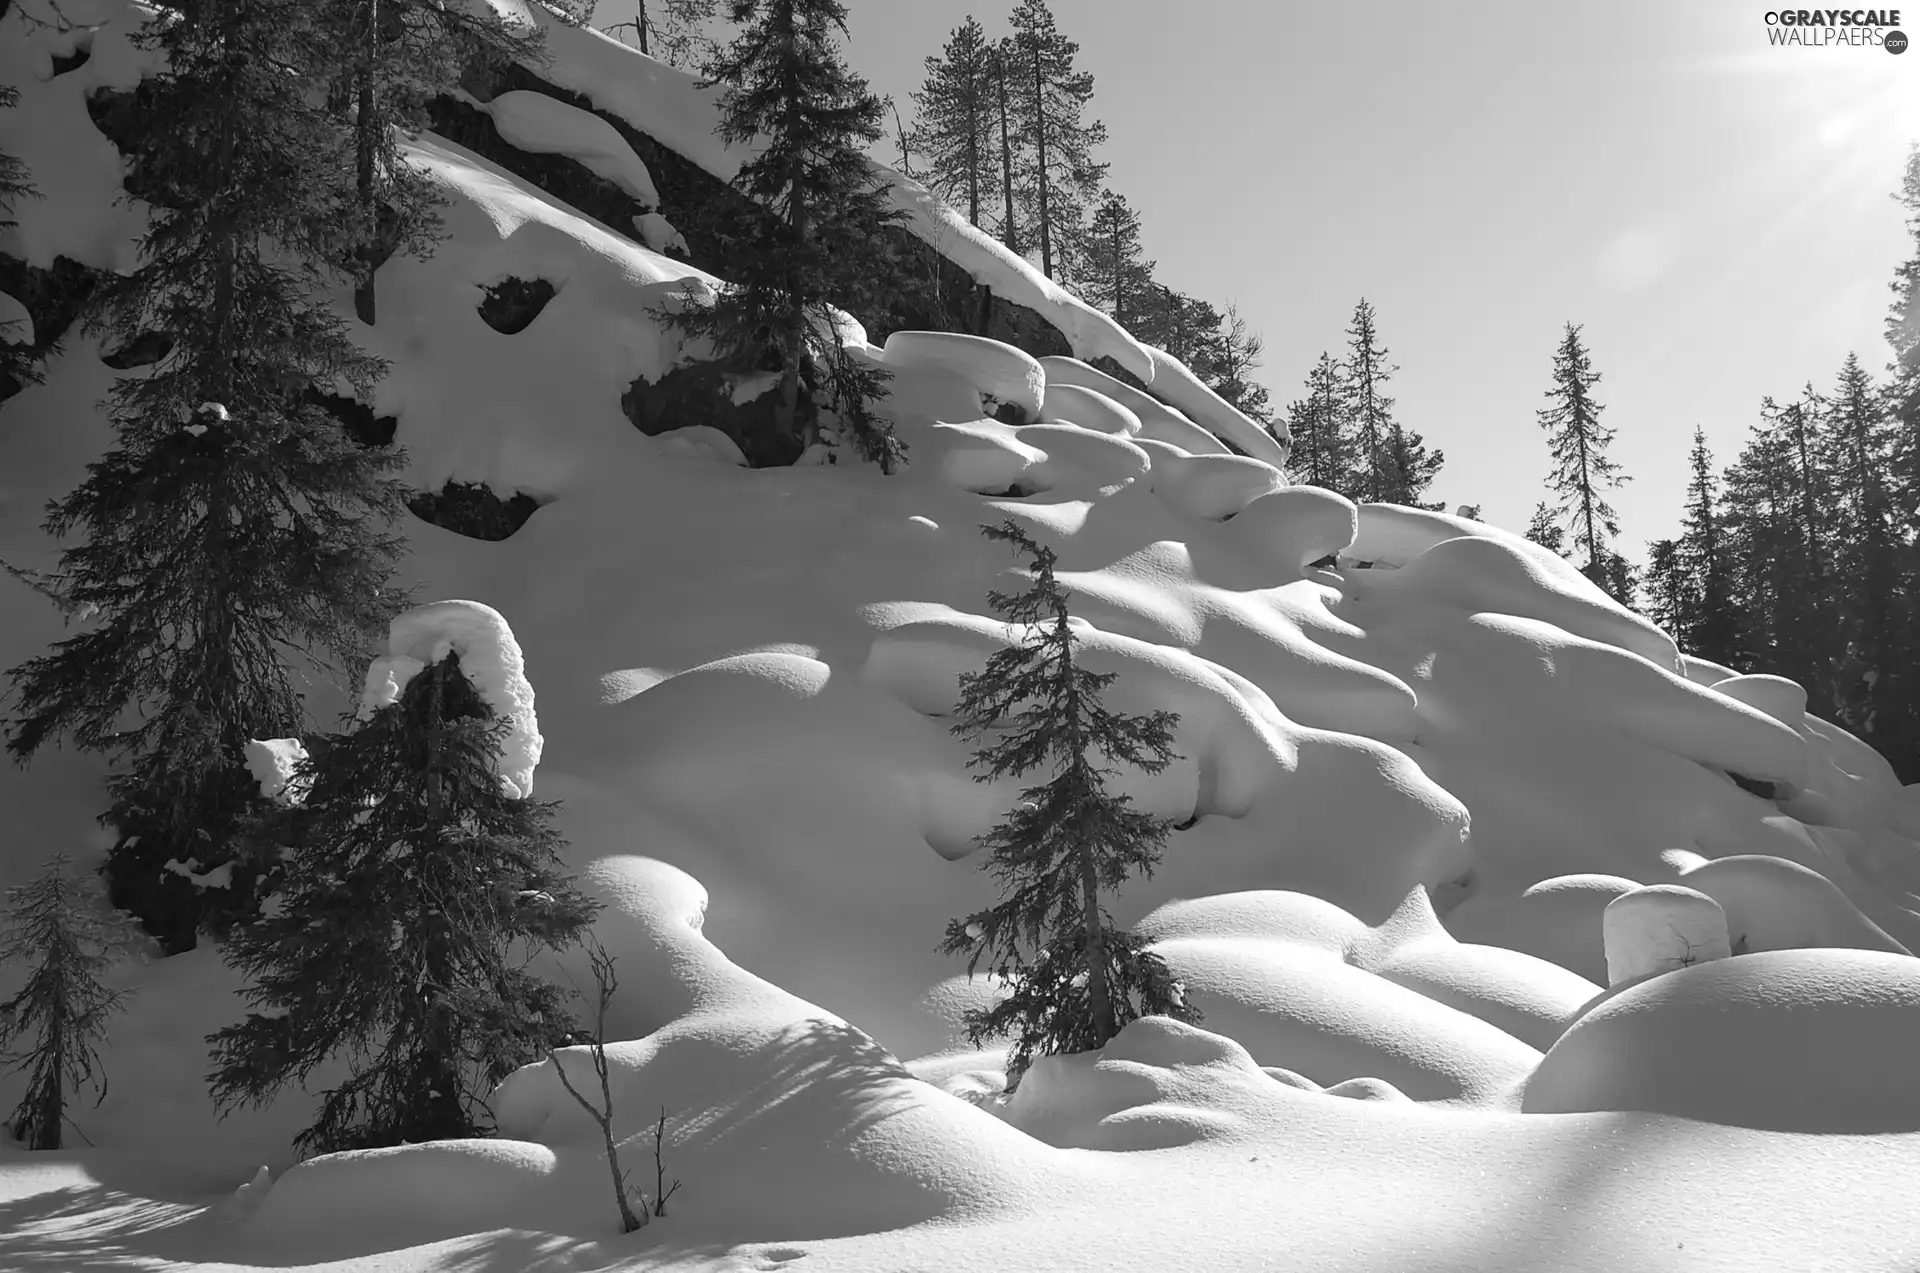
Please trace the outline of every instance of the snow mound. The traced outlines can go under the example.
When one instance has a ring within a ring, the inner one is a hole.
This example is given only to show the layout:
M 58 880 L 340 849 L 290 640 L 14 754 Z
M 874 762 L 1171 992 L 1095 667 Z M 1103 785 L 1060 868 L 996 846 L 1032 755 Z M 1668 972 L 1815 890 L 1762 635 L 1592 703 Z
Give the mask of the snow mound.
M 1224 521 L 1236 516 L 1255 500 L 1286 488 L 1283 473 L 1262 461 L 1230 455 L 1189 456 L 1168 445 L 1142 439 L 1138 443 L 1154 455 L 1150 488 L 1173 508 L 1190 517 L 1210 521 Z
M 959 373 L 979 392 L 1019 407 L 1026 422 L 1039 421 L 1046 377 L 1037 360 L 1020 349 L 989 338 L 951 333 L 900 330 L 887 337 L 881 362 L 895 372 L 911 372 L 927 369 Z
M 1624 892 L 1606 907 L 1602 921 L 1610 987 L 1616 988 L 1634 981 L 1730 955 L 1727 920 L 1719 904 L 1709 896 L 1681 885 L 1655 885 Z
M 1049 390 L 1068 385 L 1095 391 L 1130 411 L 1141 422 L 1138 436 L 1172 446 L 1192 455 L 1230 454 L 1230 450 L 1213 435 L 1175 408 L 1167 405 L 1147 393 L 1073 358 L 1050 356 L 1039 359 Z
M 490 116 L 502 139 L 523 152 L 565 155 L 619 187 L 641 205 L 644 213 L 656 213 L 661 201 L 650 172 L 618 130 L 598 116 L 541 93 L 517 90 L 505 92 L 477 106 Z
M 366 674 L 360 704 L 361 718 L 397 701 L 412 677 L 453 653 L 458 656 L 461 671 L 500 719 L 510 723 L 499 760 L 502 790 L 513 799 L 529 798 L 543 743 L 534 706 L 534 690 L 525 675 L 522 651 L 505 619 L 493 608 L 474 601 L 448 600 L 417 607 L 396 617 L 391 623 L 387 655 L 373 659 Z
M 1011 1095 L 993 1111 L 1026 1134 L 1056 1147 L 1124 1151 L 1162 1149 L 1206 1140 L 1244 1138 L 1249 1128 L 1238 1107 L 1272 1101 L 1279 1091 L 1241 1046 L 1226 1038 L 1165 1017 L 1143 1017 L 1129 1023 L 1098 1052 L 1038 1057 Z
M 1132 438 L 1141 432 L 1141 421 L 1135 413 L 1115 400 L 1095 390 L 1062 384 L 1045 385 L 1045 395 L 1040 416 L 1045 423 L 1069 423 L 1101 433 Z
M 1813 869 L 1785 859 L 1763 855 L 1736 855 L 1699 863 L 1679 877 L 1687 887 L 1714 899 L 1723 910 L 1732 953 L 1809 948 L 1852 948 L 1904 954 L 1913 953 L 1872 921 L 1830 880 Z
M 1153 374 L 1142 378 L 1153 385 L 1156 391 L 1220 438 L 1250 456 L 1285 471 L 1289 448 L 1265 428 L 1225 401 L 1183 364 L 1162 350 L 1149 346 L 1148 351 L 1153 363 Z
M 1912 1059 L 1920 1047 L 1920 961 L 1877 951 L 1803 950 L 1755 954 L 1686 967 L 1626 987 L 1581 1018 L 1545 1056 L 1525 1088 L 1523 1110 L 1544 1113 L 1629 1109 L 1774 1131 L 1858 1133 L 1920 1131 L 1920 1087 L 1912 1080 Z

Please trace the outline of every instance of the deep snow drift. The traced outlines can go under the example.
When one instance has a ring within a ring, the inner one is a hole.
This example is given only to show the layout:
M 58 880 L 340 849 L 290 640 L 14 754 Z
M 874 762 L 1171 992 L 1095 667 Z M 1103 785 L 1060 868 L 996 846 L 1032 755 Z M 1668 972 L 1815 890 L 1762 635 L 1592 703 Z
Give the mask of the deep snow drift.
M 625 1165 L 651 1181 L 654 1120 L 665 1110 L 670 1215 L 620 1238 L 596 1131 L 544 1064 L 511 1076 L 493 1102 L 502 1137 L 289 1162 L 302 1100 L 215 1121 L 204 1091 L 204 1034 L 240 1017 L 235 982 L 210 949 L 117 971 L 139 994 L 114 1027 L 106 1101 L 74 1112 L 95 1150 L 0 1157 L 0 1266 L 24 1269 L 207 1261 L 245 1268 L 340 1260 L 346 1269 L 807 1268 L 1904 1268 L 1920 1263 L 1909 1203 L 1920 1154 L 1911 1058 L 1920 1047 L 1920 796 L 1857 739 L 1805 714 L 1790 685 L 1681 658 L 1666 635 L 1596 592 L 1568 563 L 1495 527 L 1293 487 L 1166 365 L 1076 302 L 970 239 L 955 247 L 1074 336 L 1083 356 L 1111 353 L 1181 405 L 1173 409 L 1084 365 L 956 335 L 902 333 L 865 353 L 896 372 L 890 403 L 912 463 L 894 478 L 849 463 L 752 472 L 711 428 L 644 437 L 621 414 L 620 394 L 684 357 L 649 312 L 697 271 L 579 215 L 462 148 L 425 135 L 409 151 L 446 193 L 449 238 L 430 259 L 387 265 L 369 346 L 396 364 L 378 392 L 421 487 L 473 480 L 547 501 L 512 538 L 489 544 L 414 522 L 408 580 L 465 626 L 400 627 L 369 682 L 376 700 L 442 647 L 502 650 L 492 693 L 529 710 L 507 781 L 560 802 L 574 865 L 609 905 L 598 928 L 621 973 L 609 1048 Z M 1090 666 L 1120 673 L 1110 705 L 1179 712 L 1174 766 L 1126 781 L 1139 806 L 1180 820 L 1161 871 L 1116 899 L 1190 985 L 1204 1028 L 1141 1021 L 1099 1054 L 1046 1060 L 1005 1100 L 1000 1056 L 955 1041 L 956 1013 L 985 990 L 933 952 L 945 921 L 991 900 L 971 843 L 1013 800 L 1012 784 L 974 784 L 948 725 L 958 679 L 1008 636 L 983 599 L 1014 563 L 975 529 L 1011 516 L 1058 552 Z M 23 109 L 0 115 L 0 143 L 28 158 L 44 193 L 0 246 L 41 266 L 57 255 L 123 268 L 136 222 L 82 96 L 139 74 L 115 0 L 69 0 L 82 34 L 26 28 L 0 17 L 0 73 L 23 86 Z M 0 558 L 44 570 L 58 551 L 37 529 L 43 500 L 72 488 L 109 437 L 95 406 L 115 374 L 77 333 L 39 386 L 0 408 Z M 724 176 L 706 104 L 686 79 L 595 36 L 557 32 L 555 78 Z M 0 774 L 0 883 L 20 879 L 55 847 L 98 855 L 99 766 L 60 752 Z M 508 141 L 578 158 L 643 196 L 645 165 L 566 113 L 522 100 L 492 111 Z M 62 616 L 12 577 L 0 579 L 0 657 L 10 667 L 61 635 Z M 483 287 L 508 276 L 552 281 L 557 295 L 523 332 L 503 336 L 477 316 Z M 309 691 L 320 724 L 352 705 L 358 684 Z M 1025 406 L 1030 425 L 987 418 L 982 396 Z M 51 59 L 85 37 L 92 57 L 57 77 Z M 255 772 L 283 776 L 289 749 L 260 748 Z

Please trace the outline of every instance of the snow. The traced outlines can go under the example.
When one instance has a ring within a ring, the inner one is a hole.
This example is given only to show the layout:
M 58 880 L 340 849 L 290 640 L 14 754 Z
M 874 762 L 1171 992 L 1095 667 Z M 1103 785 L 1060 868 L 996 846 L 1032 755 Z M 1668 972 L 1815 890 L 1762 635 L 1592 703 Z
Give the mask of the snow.
M 1728 957 L 1731 953 L 1726 915 L 1714 898 L 1682 885 L 1661 884 L 1626 891 L 1607 905 L 1603 915 L 1603 934 L 1608 970 L 1608 983 L 1611 988 L 1701 962 Z
M 260 794 L 267 799 L 281 798 L 284 792 L 288 801 L 297 803 L 303 792 L 293 781 L 298 764 L 309 756 L 301 740 L 295 737 L 268 740 L 250 740 L 245 747 L 245 758 L 249 771 L 259 784 Z M 394 684 L 389 695 L 383 688 L 383 701 L 389 702 L 397 698 L 400 685 Z
M 1147 347 L 1152 363 L 1152 375 L 1140 377 L 1151 384 L 1155 391 L 1204 427 L 1250 456 L 1284 471 L 1289 447 L 1276 439 L 1273 434 L 1221 398 L 1180 361 L 1156 347 Z
M 0 343 L 23 345 L 31 345 L 35 338 L 35 330 L 30 313 L 22 302 L 8 293 L 0 292 Z
M 1033 360 L 994 341 L 906 336 L 856 350 L 897 372 L 886 403 L 912 459 L 892 478 L 855 464 L 751 471 L 698 419 L 647 439 L 621 413 L 620 395 L 692 357 L 654 312 L 717 280 L 600 227 L 470 153 L 423 133 L 406 150 L 450 202 L 435 255 L 382 267 L 379 326 L 354 330 L 394 366 L 372 406 L 397 417 L 415 486 L 474 480 L 548 500 L 511 539 L 483 543 L 410 521 L 404 583 L 443 601 L 403 616 L 363 690 L 377 705 L 447 649 L 518 730 L 503 781 L 556 800 L 570 865 L 605 906 L 595 927 L 620 973 L 605 1032 L 623 1165 L 650 1183 L 653 1120 L 668 1112 L 665 1170 L 685 1187 L 643 1234 L 618 1235 L 599 1132 L 543 1061 L 510 1075 L 493 1097 L 502 1136 L 292 1162 L 289 1137 L 312 1117 L 306 1094 L 216 1119 L 205 1091 L 205 1035 L 241 1018 L 240 983 L 212 948 L 112 969 L 135 996 L 111 1028 L 108 1098 L 73 1115 L 96 1149 L 0 1156 L 0 1267 L 332 1267 L 343 1273 L 493 1268 L 1394 1269 L 1830 1267 L 1900 1273 L 1920 1264 L 1910 1205 L 1920 1146 L 1911 1064 L 1920 1028 L 1920 800 L 1862 740 L 1806 715 L 1792 689 L 1692 660 L 1553 555 L 1493 526 L 1283 484 L 1275 457 L 1224 454 L 1238 424 L 1149 366 L 1172 408 L 1070 359 Z M 934 950 L 946 922 L 994 900 L 975 839 L 1009 808 L 1017 783 L 977 783 L 951 726 L 958 681 L 1011 636 L 984 601 L 1019 565 L 976 528 L 1011 518 L 1058 554 L 1088 668 L 1116 672 L 1110 707 L 1179 712 L 1174 765 L 1115 779 L 1141 809 L 1177 820 L 1160 867 L 1110 901 L 1176 967 L 1205 1022 L 1137 1021 L 1100 1053 L 1041 1061 L 1006 1100 L 1003 1055 L 956 1041 L 958 1015 L 995 991 Z M 108 0 L 68 0 L 93 28 L 93 60 L 49 81 L 50 35 L 0 17 L 0 63 L 30 97 L 0 128 L 27 131 L 54 184 L 7 250 L 111 262 L 135 231 L 80 91 L 118 71 L 127 12 Z M 27 570 L 55 566 L 40 514 L 107 445 L 98 343 L 76 331 L 46 377 L 0 408 L 0 557 Z M 589 32 L 553 29 L 554 77 L 702 164 L 728 161 L 692 81 Z M 0 849 L 0 885 L 21 879 L 53 843 L 94 864 L 111 841 L 95 824 L 103 767 L 68 750 L 0 771 L 13 848 Z M 1723 914 L 1729 955 L 1607 989 L 1609 906 L 1684 888 Z M 548 279 L 557 294 L 527 330 L 504 337 L 477 318 L 481 288 L 507 277 Z M 0 665 L 13 666 L 64 635 L 58 613 L 0 597 Z M 291 752 L 266 739 L 248 754 L 256 779 L 283 781 Z M 351 690 L 306 687 L 316 722 L 355 703 Z M 986 419 L 982 394 L 1020 403 L 1032 424 Z M 1039 285 L 976 243 L 1000 287 Z M 1060 300 L 1084 340 L 1119 340 Z M 535 966 L 583 986 L 582 959 Z M 1739 788 L 1730 775 L 1775 783 L 1771 800 Z M 591 1057 L 566 1048 L 557 1062 L 583 1077 Z
M 511 799 L 529 798 L 543 745 L 534 704 L 534 691 L 525 674 L 522 651 L 502 614 L 476 601 L 448 600 L 415 607 L 395 617 L 390 624 L 387 654 L 373 659 L 366 674 L 360 701 L 361 719 L 398 701 L 412 677 L 453 653 L 458 656 L 461 672 L 502 721 L 510 723 L 498 761 L 502 789 Z
M 1912 1082 L 1911 1059 L 1920 1042 L 1920 961 L 1883 952 L 1810 950 L 1769 952 L 1706 962 L 1638 981 L 1589 1011 L 1557 1042 L 1527 1084 L 1523 1107 L 1530 1112 L 1561 1113 L 1589 1110 L 1639 1110 L 1774 1131 L 1883 1133 L 1920 1131 L 1920 1087 Z
M 523 152 L 562 154 L 626 191 L 647 212 L 657 212 L 661 199 L 650 173 L 620 132 L 602 118 L 544 94 L 523 90 L 505 92 L 477 106 L 491 117 L 501 138 Z

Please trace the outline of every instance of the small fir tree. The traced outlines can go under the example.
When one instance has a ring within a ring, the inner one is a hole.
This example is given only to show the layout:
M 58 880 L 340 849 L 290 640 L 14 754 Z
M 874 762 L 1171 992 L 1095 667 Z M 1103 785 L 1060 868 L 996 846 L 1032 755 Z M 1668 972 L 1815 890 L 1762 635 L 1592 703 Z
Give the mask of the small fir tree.
M 1565 530 L 1560 524 L 1552 508 L 1543 501 L 1537 504 L 1524 535 L 1526 539 L 1542 546 L 1559 555 L 1565 556 Z
M 1580 338 L 1581 327 L 1568 322 L 1553 361 L 1553 386 L 1546 394 L 1551 405 L 1537 412 L 1540 425 L 1546 431 L 1554 465 L 1548 484 L 1558 500 L 1553 511 L 1568 525 L 1570 548 L 1586 557 L 1581 573 L 1626 605 L 1630 598 L 1616 594 L 1621 578 L 1613 563 L 1609 543 L 1619 532 L 1617 514 L 1605 495 L 1628 480 L 1606 453 L 1616 432 L 1599 421 L 1603 407 L 1591 392 L 1600 379 Z
M 891 207 L 862 147 L 880 139 L 883 104 L 842 61 L 835 37 L 846 36 L 845 6 L 838 0 L 731 0 L 730 17 L 741 28 L 732 43 L 707 65 L 702 87 L 722 86 L 718 132 L 731 145 L 758 140 L 762 147 L 733 180 L 734 187 L 760 203 L 768 214 L 751 220 L 727 245 L 732 277 L 711 306 L 689 304 L 666 314 L 677 327 L 711 342 L 721 363 L 738 371 L 779 371 L 772 442 L 762 452 L 769 462 L 789 462 L 821 437 L 819 410 L 802 411 L 801 390 L 814 362 L 826 369 L 814 385 L 829 399 L 860 454 L 889 473 L 905 454 L 889 423 L 868 409 L 888 378 L 886 371 L 855 359 L 844 346 L 834 309 L 879 312 L 905 285 L 903 272 L 885 235 L 905 214 Z
M 299 808 L 255 826 L 264 853 L 292 827 L 295 844 L 280 866 L 278 913 L 232 931 L 227 960 L 249 978 L 246 1021 L 213 1034 L 211 1088 L 219 1108 L 268 1103 L 285 1085 L 302 1083 L 329 1057 L 345 1054 L 351 1074 L 324 1094 L 317 1120 L 294 1141 L 299 1152 L 313 1153 L 482 1134 L 485 1095 L 504 1075 L 565 1043 L 571 1028 L 565 992 L 526 970 L 534 950 L 563 948 L 580 940 L 596 908 L 563 872 L 551 805 L 505 794 L 497 770 L 506 729 L 449 655 L 411 679 L 396 702 L 378 709 L 351 734 L 323 739 L 296 770 L 292 790 L 306 789 Z
M 33 882 L 7 890 L 4 930 L 0 930 L 0 964 L 22 962 L 33 966 L 22 990 L 0 1005 L 0 1055 L 10 1062 L 9 1069 L 28 1071 L 27 1091 L 9 1121 L 14 1135 L 33 1150 L 60 1149 L 67 1093 L 97 1083 L 96 1107 L 107 1093 L 106 1075 L 99 1054 L 109 1017 L 123 1006 L 128 992 L 109 989 L 99 978 L 110 962 L 111 926 L 88 905 L 87 891 L 68 874 L 68 858 L 56 854 Z M 22 1039 L 28 1043 L 23 1050 L 11 1046 Z
M 1010 521 L 981 529 L 988 538 L 1007 543 L 1032 561 L 1032 586 L 1020 593 L 989 593 L 994 611 L 1023 631 L 1019 642 L 991 656 L 981 673 L 963 675 L 954 733 L 972 739 L 989 730 L 1003 731 L 968 762 L 981 783 L 1047 769 L 1049 781 L 1023 790 L 1021 804 L 979 841 L 1003 887 L 1003 899 L 990 909 L 950 923 L 941 951 L 968 957 L 970 974 L 983 962 L 1010 987 L 1010 996 L 991 1010 L 970 1012 L 966 1025 L 976 1047 L 989 1038 L 1012 1037 L 1008 1076 L 1014 1085 L 1036 1055 L 1097 1049 L 1129 1021 L 1151 1013 L 1198 1021 L 1165 963 L 1136 937 L 1114 927 L 1101 900 L 1137 874 L 1152 875 L 1172 822 L 1132 809 L 1130 797 L 1109 790 L 1118 765 L 1156 774 L 1177 758 L 1172 749 L 1173 712 L 1128 716 L 1107 711 L 1100 696 L 1117 677 L 1081 669 L 1065 591 L 1054 578 L 1055 555 Z
M 1689 480 L 1679 548 L 1685 569 L 1694 581 L 1698 604 L 1682 630 L 1672 632 L 1690 654 L 1724 666 L 1742 666 L 1748 661 L 1739 644 L 1744 625 L 1737 609 L 1735 594 L 1735 564 L 1722 513 L 1719 485 L 1703 429 L 1696 425 L 1689 457 Z

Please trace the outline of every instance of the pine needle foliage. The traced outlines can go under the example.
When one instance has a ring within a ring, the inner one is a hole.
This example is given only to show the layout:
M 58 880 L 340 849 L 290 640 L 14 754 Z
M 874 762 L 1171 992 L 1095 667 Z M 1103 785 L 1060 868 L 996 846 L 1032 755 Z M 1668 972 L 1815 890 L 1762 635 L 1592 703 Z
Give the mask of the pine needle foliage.
M 10 672 L 19 715 L 9 723 L 8 751 L 22 763 L 56 738 L 130 762 L 110 778 L 107 822 L 119 833 L 107 867 L 113 903 L 135 913 L 171 952 L 191 947 L 203 921 L 216 930 L 254 908 L 253 880 L 237 871 L 227 889 L 198 889 L 166 864 L 206 872 L 231 859 L 230 831 L 247 812 L 249 784 L 239 758 L 247 739 L 293 734 L 304 716 L 295 667 L 321 672 L 358 661 L 403 598 L 386 586 L 402 545 L 391 525 L 402 509 L 401 454 L 360 447 L 314 400 L 315 391 L 365 394 L 384 367 L 355 346 L 325 300 L 354 241 L 352 143 L 300 69 L 326 34 L 322 10 L 301 0 L 208 0 L 187 10 L 160 10 L 139 37 L 166 65 L 137 90 L 139 133 L 126 157 L 125 188 L 154 212 L 135 272 L 107 282 L 89 328 L 120 344 L 161 331 L 171 349 L 144 373 L 117 379 L 108 400 L 116 440 L 80 487 L 48 508 L 47 533 L 84 538 L 61 556 L 70 600 L 99 620 Z
M 836 305 L 857 313 L 879 313 L 904 286 L 904 270 L 885 233 L 906 215 L 891 206 L 863 147 L 880 139 L 883 104 L 841 58 L 837 40 L 846 36 L 846 7 L 837 0 L 733 0 L 729 13 L 739 33 L 706 67 L 702 87 L 721 87 L 719 135 L 730 144 L 760 143 L 759 152 L 742 166 L 732 185 L 768 211 L 732 232 L 725 246 L 731 274 L 712 304 L 688 303 L 663 315 L 676 327 L 711 344 L 718 361 L 736 371 L 779 371 L 774 427 L 790 459 L 821 437 L 819 410 L 802 411 L 803 380 L 824 393 L 860 455 L 890 472 L 906 454 L 887 421 L 870 410 L 889 373 L 854 358 L 836 325 Z
M 1109 789 L 1120 765 L 1158 774 L 1176 759 L 1171 738 L 1178 716 L 1165 710 L 1135 717 L 1105 709 L 1100 696 L 1118 677 L 1081 668 L 1066 593 L 1055 578 L 1056 556 L 1010 520 L 981 530 L 987 538 L 1009 544 L 1032 563 L 1032 586 L 1018 593 L 989 592 L 989 603 L 1022 637 L 990 657 L 982 673 L 962 675 L 954 733 L 973 740 L 993 730 L 995 737 L 968 761 L 979 783 L 1044 771 L 1048 781 L 1023 790 L 1020 804 L 978 841 L 989 855 L 983 866 L 1002 882 L 1002 900 L 994 907 L 949 924 L 941 952 L 967 956 L 969 975 L 984 963 L 1012 992 L 994 1008 L 970 1012 L 965 1025 L 976 1046 L 991 1038 L 1012 1037 L 1008 1074 L 1013 1084 L 1038 1055 L 1095 1050 L 1138 1016 L 1157 1014 L 1198 1021 L 1166 964 L 1134 936 L 1115 928 L 1101 900 L 1137 875 L 1149 876 L 1160 860 L 1172 821 L 1134 810 L 1129 797 Z
M 496 770 L 507 722 L 498 720 L 451 655 L 413 677 L 396 703 L 378 709 L 355 732 L 322 740 L 293 782 L 312 784 L 300 807 L 257 825 L 264 838 L 293 833 L 278 876 L 278 913 L 232 930 L 225 955 L 248 979 L 246 1021 L 208 1036 L 213 1050 L 212 1093 L 221 1110 L 266 1103 L 285 1087 L 304 1083 L 324 1061 L 344 1054 L 350 1077 L 323 1094 L 317 1121 L 295 1139 L 296 1150 L 313 1153 L 482 1134 L 486 1126 L 485 1095 L 503 1076 L 566 1042 L 572 1026 L 564 990 L 533 975 L 526 965 L 536 951 L 561 949 L 581 939 L 596 907 L 563 871 L 551 805 L 504 795 Z
M 13 1071 L 27 1070 L 27 1090 L 9 1121 L 12 1132 L 31 1149 L 61 1149 L 67 1092 L 97 1084 L 96 1107 L 108 1091 L 98 1047 L 105 1041 L 107 1019 L 123 1007 L 128 992 L 108 988 L 99 977 L 111 961 L 112 926 L 89 906 L 86 886 L 71 876 L 66 855 L 52 857 L 35 880 L 8 890 L 0 937 L 0 964 L 19 962 L 33 965 L 24 987 L 0 1006 L 0 1055 Z M 12 1045 L 26 1039 L 24 1050 Z
M 1581 327 L 1568 322 L 1553 361 L 1553 386 L 1546 393 L 1551 405 L 1536 412 L 1539 423 L 1546 432 L 1554 464 L 1547 484 L 1557 497 L 1552 511 L 1567 525 L 1570 549 L 1587 557 L 1581 573 L 1611 594 L 1619 585 L 1610 561 L 1609 543 L 1619 532 L 1618 517 L 1605 495 L 1628 480 L 1607 453 L 1616 433 L 1599 419 L 1604 408 L 1592 394 L 1600 378 L 1581 339 Z

